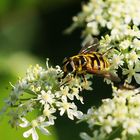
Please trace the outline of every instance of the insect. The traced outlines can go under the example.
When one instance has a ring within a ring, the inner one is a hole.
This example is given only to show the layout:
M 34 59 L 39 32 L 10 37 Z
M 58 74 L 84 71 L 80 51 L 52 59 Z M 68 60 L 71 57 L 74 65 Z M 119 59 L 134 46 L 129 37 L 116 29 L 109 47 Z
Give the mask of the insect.
M 69 73 L 73 73 L 75 75 L 79 75 L 83 77 L 84 81 L 86 81 L 85 76 L 85 74 L 93 74 L 95 75 L 104 77 L 113 81 L 118 82 L 120 81 L 119 77 L 118 77 L 109 71 L 110 64 L 108 60 L 105 55 L 107 53 L 102 54 L 98 52 L 96 52 L 97 47 L 98 49 L 99 43 L 99 42 L 97 38 L 92 38 L 94 39 L 89 42 L 87 42 L 82 48 L 78 54 L 71 57 L 67 58 L 64 59 L 63 64 L 64 77 Z

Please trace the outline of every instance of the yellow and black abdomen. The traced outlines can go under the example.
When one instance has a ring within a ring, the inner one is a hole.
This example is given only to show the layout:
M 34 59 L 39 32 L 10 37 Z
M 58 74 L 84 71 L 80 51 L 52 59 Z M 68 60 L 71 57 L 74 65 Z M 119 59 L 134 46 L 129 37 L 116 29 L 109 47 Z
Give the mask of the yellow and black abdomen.
M 91 53 L 85 54 L 80 54 L 67 58 L 63 61 L 63 69 L 65 74 L 73 72 L 77 74 L 81 74 L 90 73 L 94 74 L 95 73 L 96 75 L 97 71 L 99 73 L 103 71 L 107 70 L 107 69 L 109 66 L 109 64 L 106 58 L 102 56 L 102 54 L 95 52 Z
M 90 54 L 86 54 L 84 55 L 87 61 L 87 71 L 95 72 L 94 71 L 96 72 L 97 71 L 103 71 L 107 70 L 110 64 L 109 63 L 106 58 L 102 56 L 102 54 L 95 52 L 94 52 Z

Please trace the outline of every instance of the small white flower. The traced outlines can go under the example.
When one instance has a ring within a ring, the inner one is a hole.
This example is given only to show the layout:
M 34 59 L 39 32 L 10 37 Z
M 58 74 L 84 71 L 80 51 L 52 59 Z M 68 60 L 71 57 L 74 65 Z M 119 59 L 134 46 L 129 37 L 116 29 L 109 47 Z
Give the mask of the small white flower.
M 86 81 L 85 83 L 85 81 L 81 83 L 81 85 L 83 88 L 84 89 L 89 90 L 93 90 L 92 86 L 91 88 L 92 82 L 90 81 Z
M 140 101 L 139 103 L 140 94 L 136 95 L 138 96 L 132 96 L 129 101 L 130 106 L 131 105 L 134 105 L 136 107 L 140 107 Z M 137 111 L 136 113 L 138 113 Z M 133 92 L 134 92 L 134 91 L 133 90 Z
M 79 99 L 82 104 L 83 104 L 83 96 L 82 98 L 79 94 L 79 89 L 78 88 L 74 88 L 73 86 L 72 91 L 72 93 L 71 93 L 74 98 L 75 96 L 78 101 Z M 86 89 L 85 87 L 84 89 Z M 89 89 L 90 89 L 90 88 L 89 87 Z
M 73 103 L 67 102 L 68 101 L 63 99 L 62 102 L 57 102 L 57 104 L 56 105 L 60 108 L 57 110 L 60 110 L 60 114 L 61 116 L 66 112 L 68 116 L 68 119 L 69 117 L 72 121 L 74 118 L 74 116 L 79 119 L 80 118 L 81 118 L 83 114 L 82 113 L 82 112 L 77 110 L 77 106 Z
M 32 128 L 23 133 L 23 135 L 26 139 L 27 138 L 31 135 L 32 135 L 32 139 L 34 140 L 38 140 L 39 139 L 38 135 L 36 131 L 36 127 L 37 128 L 44 134 L 47 135 L 51 134 L 49 132 L 45 127 L 47 127 L 51 125 L 53 125 L 53 123 L 49 122 L 45 122 L 45 118 L 41 117 L 39 117 L 35 120 L 30 121 L 32 122 L 27 121 L 25 118 L 21 118 L 21 120 L 24 122 L 18 125 L 22 127 L 26 128 L 24 127 L 29 127 L 29 126 Z
M 123 60 L 124 56 L 122 55 L 120 55 L 114 54 L 111 61 L 113 67 L 116 69 L 120 66 L 122 66 L 124 62 Z
M 43 90 L 41 91 L 41 95 L 38 95 L 38 101 L 39 99 L 41 104 L 42 103 L 44 105 L 47 103 L 51 104 L 55 101 L 54 98 L 55 97 L 53 93 L 49 90 L 46 92 Z
M 138 84 L 140 84 L 140 74 L 136 72 L 140 72 L 140 68 L 139 65 L 136 65 L 135 67 L 131 65 L 128 65 L 128 69 L 123 69 L 123 75 L 127 75 L 127 79 L 126 79 L 128 83 L 131 83 L 133 75 L 135 79 Z
M 140 40 L 136 38 L 133 40 L 133 46 L 136 50 L 140 50 Z
M 123 129 L 124 127 L 125 131 L 127 131 L 128 134 L 135 135 L 139 134 L 140 129 L 140 125 L 138 124 L 140 124 L 140 120 L 138 119 L 133 119 L 129 118 L 131 119 L 127 118 L 126 118 L 123 124 Z
M 91 31 L 89 32 L 96 34 L 94 35 L 98 35 L 99 34 L 98 23 L 94 21 L 93 22 L 89 22 L 87 25 L 87 30 Z
M 54 121 L 54 119 L 55 119 L 57 118 L 53 115 L 52 114 L 56 112 L 56 109 L 55 108 L 51 108 L 48 104 L 45 104 L 44 108 L 43 113 L 44 116 L 48 117 L 49 123 L 50 121 L 53 125 Z
M 122 37 L 123 39 L 124 33 L 120 31 L 122 30 L 120 29 L 115 28 L 111 30 L 111 39 L 114 40 L 120 40 Z
M 131 22 L 131 16 L 130 15 L 126 15 L 125 19 L 125 23 L 128 24 Z
M 62 99 L 67 100 L 67 98 L 70 98 L 68 99 L 73 100 L 73 97 L 71 93 L 70 92 L 70 88 L 67 86 L 61 86 L 60 89 L 61 90 L 55 93 L 55 94 L 57 98 L 61 98 Z
M 119 47 L 123 50 L 128 49 L 129 46 L 130 48 L 131 42 L 129 40 L 126 40 L 122 41 L 119 45 Z
M 128 58 L 128 65 L 132 65 L 132 67 L 135 63 L 139 62 L 140 55 L 136 54 L 136 52 L 134 50 L 130 52 L 131 53 L 126 54 L 125 58 L 126 57 L 127 60 Z

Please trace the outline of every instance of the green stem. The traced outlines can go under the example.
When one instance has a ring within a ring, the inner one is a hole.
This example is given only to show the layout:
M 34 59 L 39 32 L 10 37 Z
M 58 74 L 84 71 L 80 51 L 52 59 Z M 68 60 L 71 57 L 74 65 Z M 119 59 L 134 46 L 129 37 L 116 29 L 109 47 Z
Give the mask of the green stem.
M 22 99 L 18 99 L 21 101 L 26 101 L 32 99 L 30 98 L 26 98 Z
M 112 140 L 112 138 L 115 134 L 116 133 L 120 130 L 118 129 L 121 129 L 121 125 L 119 126 L 115 129 L 115 130 L 111 132 L 109 136 L 106 138 L 104 139 L 107 140 Z
M 27 89 L 24 89 L 25 92 L 32 95 L 36 95 L 36 93 L 31 90 Z

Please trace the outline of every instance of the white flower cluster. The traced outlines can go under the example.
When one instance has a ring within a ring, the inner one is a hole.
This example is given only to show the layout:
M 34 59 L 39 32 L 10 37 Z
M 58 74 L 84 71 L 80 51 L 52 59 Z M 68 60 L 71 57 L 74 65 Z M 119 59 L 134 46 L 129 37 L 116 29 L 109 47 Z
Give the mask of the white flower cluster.
M 101 35 L 99 36 L 106 35 L 100 39 L 100 49 L 98 46 L 98 51 L 102 54 L 106 54 L 106 55 L 109 60 L 111 65 L 110 70 L 113 75 L 115 75 L 118 73 L 118 69 L 121 69 L 122 71 L 120 79 L 130 84 L 132 82 L 133 76 L 137 84 L 140 84 L 139 71 L 140 73 L 140 66 L 139 62 L 140 56 L 140 32 L 138 28 L 140 24 L 140 17 L 139 19 L 140 11 L 140 7 L 139 9 L 140 1 L 138 0 L 90 0 L 90 1 L 83 5 L 82 11 L 78 15 L 73 18 L 74 22 L 72 27 L 69 29 L 72 29 L 78 26 L 85 26 L 85 28 L 83 28 L 84 42 L 91 39 L 93 35 L 94 36 Z M 123 80 L 122 77 L 127 77 Z M 110 83 L 110 82 L 107 78 L 107 82 Z
M 137 84 L 140 84 L 140 44 L 140 33 L 139 29 L 135 26 L 134 25 L 132 29 L 128 26 L 124 27 L 126 28 L 120 28 L 118 32 L 116 33 L 113 32 L 113 29 L 111 35 L 107 35 L 100 40 L 100 43 L 99 52 L 104 54 L 105 53 L 107 54 L 107 58 L 109 59 L 111 65 L 109 69 L 115 73 L 117 72 L 119 68 L 123 71 L 122 72 L 123 77 L 126 76 L 125 81 L 125 82 L 130 84 L 132 81 L 133 76 Z M 120 78 L 122 78 L 121 76 Z
M 130 139 L 136 135 L 140 135 L 140 105 L 139 101 L 140 97 L 140 88 L 135 88 L 140 85 L 140 32 L 139 28 L 140 22 L 140 10 L 139 6 L 140 4 L 140 0 L 88 0 L 90 1 L 83 5 L 82 10 L 77 16 L 73 17 L 74 24 L 69 28 L 69 32 L 74 29 L 78 27 L 82 27 L 83 31 L 84 43 L 92 38 L 92 36 L 96 36 L 100 38 L 100 45 L 97 49 L 97 53 L 100 53 L 107 58 L 110 64 L 109 71 L 120 78 L 121 82 L 117 86 L 117 90 L 112 83 L 113 89 L 113 99 L 104 99 L 101 104 L 98 108 L 94 108 L 89 109 L 87 114 L 82 120 L 87 122 L 91 130 L 92 134 L 82 133 L 81 134 L 82 139 L 87 140 L 126 140 Z M 104 79 L 109 83 L 110 83 L 110 80 Z M 130 85 L 127 88 L 126 83 Z
M 73 27 L 72 25 L 71 29 L 78 27 L 76 26 L 84 26 L 85 28 L 83 33 L 85 37 L 86 36 L 90 34 L 95 36 L 100 35 L 100 34 L 103 30 L 108 29 L 108 31 L 122 27 L 126 25 L 136 25 L 136 26 L 140 25 L 140 17 L 139 19 L 140 11 L 140 7 L 139 9 L 140 1 L 138 0 L 91 0 L 86 4 L 84 4 L 82 8 L 82 12 L 77 15 L 78 16 L 73 17 L 73 22 L 74 20 Z
M 121 89 L 115 88 L 112 83 L 113 91 L 113 99 L 104 99 L 100 107 L 89 109 L 87 114 L 83 118 L 83 113 L 79 111 L 73 99 L 76 99 L 83 103 L 83 98 L 78 94 L 84 89 L 91 90 L 90 81 L 84 82 L 79 78 L 75 78 L 71 73 L 62 81 L 63 73 L 59 66 L 54 67 L 49 67 L 47 61 L 47 69 L 44 69 L 38 65 L 34 67 L 29 68 L 25 77 L 19 80 L 19 81 L 14 87 L 7 104 L 12 107 L 16 107 L 8 113 L 12 118 L 10 122 L 12 126 L 29 127 L 31 128 L 22 134 L 26 138 L 32 135 L 32 140 L 38 140 L 39 138 L 35 128 L 38 128 L 43 134 L 48 135 L 49 131 L 45 128 L 55 124 L 56 114 L 59 113 L 61 117 L 65 112 L 69 119 L 73 120 L 75 118 L 83 120 L 87 122 L 92 132 L 92 136 L 86 133 L 81 133 L 81 137 L 85 140 L 127 140 L 132 136 L 140 134 L 140 88 L 128 89 L 122 85 Z M 84 27 L 83 34 L 85 38 L 85 42 L 95 36 L 107 34 L 100 39 L 100 45 L 97 49 L 97 53 L 101 53 L 103 57 L 106 57 L 110 64 L 108 71 L 112 76 L 118 74 L 122 84 L 133 84 L 137 86 L 140 85 L 140 32 L 138 28 L 140 24 L 140 7 L 139 9 L 140 0 L 90 0 L 88 3 L 83 5 L 83 11 L 73 18 L 74 22 L 70 30 L 78 26 Z M 39 111 L 39 115 L 32 119 L 28 119 L 28 114 L 36 110 Z M 120 135 L 115 136 L 116 133 Z M 110 83 L 110 80 L 106 81 Z
M 56 112 L 59 112 L 60 116 L 64 115 L 64 113 L 66 113 L 69 119 L 73 120 L 75 118 L 80 119 L 83 114 L 81 111 L 79 111 L 75 103 L 74 104 L 74 99 L 76 99 L 83 103 L 83 99 L 79 94 L 83 89 L 83 88 L 87 89 L 91 89 L 90 87 L 90 83 L 87 82 L 86 86 L 82 82 L 80 78 L 75 78 L 71 76 L 71 80 L 67 83 L 65 80 L 65 84 L 61 82 L 62 80 L 63 73 L 59 66 L 54 67 L 49 67 L 47 61 L 47 69 L 44 69 L 38 65 L 34 66 L 35 67 L 32 66 L 28 69 L 25 77 L 19 80 L 17 84 L 13 86 L 13 90 L 7 103 L 7 104 L 12 107 L 16 107 L 8 114 L 12 117 L 11 118 L 10 122 L 12 126 L 29 127 L 31 128 L 27 131 L 23 133 L 23 136 L 27 138 L 31 135 L 33 140 L 38 140 L 39 138 L 35 128 L 37 128 L 44 134 L 49 135 L 49 131 L 45 128 L 51 125 L 54 125 L 54 121 L 57 117 L 56 116 Z M 28 119 L 28 117 L 29 113 L 33 112 L 37 110 L 39 115 L 32 119 Z
M 123 90 L 118 89 L 118 91 L 114 86 L 113 91 L 113 98 L 111 99 L 105 99 L 102 101 L 102 105 L 98 108 L 97 109 L 93 108 L 89 109 L 87 113 L 83 118 L 84 122 L 86 120 L 92 132 L 92 136 L 84 132 L 82 133 L 81 134 L 82 139 L 87 140 L 127 140 L 133 136 L 136 135 L 138 135 L 140 131 L 140 101 L 139 103 L 140 95 L 140 88 L 133 90 L 121 89 Z M 114 134 L 116 133 L 119 134 L 119 135 Z

